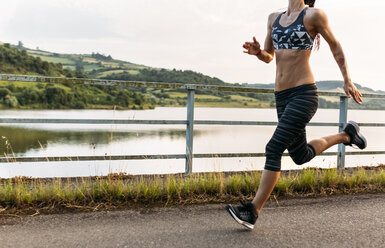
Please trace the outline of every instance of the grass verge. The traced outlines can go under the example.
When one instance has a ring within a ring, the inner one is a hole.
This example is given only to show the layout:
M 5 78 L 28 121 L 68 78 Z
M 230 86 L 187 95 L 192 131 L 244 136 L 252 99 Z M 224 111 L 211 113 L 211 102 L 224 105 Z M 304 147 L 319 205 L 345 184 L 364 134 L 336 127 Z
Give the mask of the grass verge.
M 44 212 L 54 212 L 66 210 L 79 210 L 94 211 L 102 209 L 114 209 L 118 208 L 184 204 L 216 202 L 226 202 L 252 199 L 260 182 L 261 172 L 245 172 L 243 173 L 212 173 L 196 174 L 186 177 L 182 175 L 152 176 L 130 176 L 122 174 L 113 174 L 106 177 L 87 178 L 47 179 L 14 178 L 0 180 L 0 216 L 17 213 L 30 214 Z M 272 198 L 289 197 L 325 196 L 336 194 L 371 193 L 385 192 L 385 173 L 382 166 L 377 168 L 359 168 L 340 171 L 333 169 L 324 170 L 318 169 L 307 169 L 300 171 L 283 172 L 272 194 Z

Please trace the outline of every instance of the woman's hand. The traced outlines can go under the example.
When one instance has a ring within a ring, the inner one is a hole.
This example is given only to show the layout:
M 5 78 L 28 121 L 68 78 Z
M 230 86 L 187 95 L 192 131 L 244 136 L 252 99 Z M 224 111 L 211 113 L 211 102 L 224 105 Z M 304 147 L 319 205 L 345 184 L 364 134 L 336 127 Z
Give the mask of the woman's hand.
M 253 37 L 253 42 L 245 42 L 243 46 L 243 48 L 247 50 L 248 51 L 243 51 L 243 52 L 248 54 L 257 56 L 258 55 L 261 53 L 261 48 L 260 43 L 255 39 L 257 38 Z
M 345 82 L 344 86 L 344 90 L 348 98 L 352 98 L 351 97 L 359 104 L 363 103 L 362 102 L 362 95 L 358 90 L 355 85 L 351 82 Z

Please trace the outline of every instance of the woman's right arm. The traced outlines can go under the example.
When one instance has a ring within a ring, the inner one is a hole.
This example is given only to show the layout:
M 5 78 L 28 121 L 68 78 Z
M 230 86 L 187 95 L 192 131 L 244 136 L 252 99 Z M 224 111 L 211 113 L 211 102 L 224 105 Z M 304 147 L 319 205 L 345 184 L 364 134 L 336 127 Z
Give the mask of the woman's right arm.
M 313 12 L 311 16 L 313 19 L 313 24 L 319 34 L 320 33 L 329 45 L 331 51 L 339 67 L 341 72 L 344 79 L 344 88 L 345 92 L 349 98 L 352 97 L 358 104 L 362 104 L 362 94 L 358 90 L 351 80 L 349 73 L 346 59 L 341 45 L 335 37 L 330 28 L 326 14 L 322 10 L 318 9 L 313 9 Z
M 268 21 L 267 34 L 264 45 L 264 49 L 262 51 L 260 43 L 257 41 L 255 37 L 253 37 L 253 42 L 245 42 L 244 46 L 242 47 L 248 51 L 243 52 L 252 55 L 257 56 L 258 59 L 266 63 L 270 63 L 274 58 L 274 54 L 275 54 L 271 36 L 273 23 L 277 17 L 277 13 L 272 13 L 274 14 L 270 14 Z

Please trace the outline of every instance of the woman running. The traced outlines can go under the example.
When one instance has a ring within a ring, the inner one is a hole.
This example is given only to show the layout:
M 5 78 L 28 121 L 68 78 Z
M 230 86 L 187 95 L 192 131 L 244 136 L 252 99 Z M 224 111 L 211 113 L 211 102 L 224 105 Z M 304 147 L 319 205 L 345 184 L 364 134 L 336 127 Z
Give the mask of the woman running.
M 275 94 L 276 106 L 278 117 L 278 124 L 274 133 L 266 148 L 266 162 L 258 190 L 255 197 L 251 202 L 237 206 L 227 205 L 226 209 L 235 220 L 247 228 L 252 229 L 265 203 L 268 199 L 280 176 L 282 154 L 287 149 L 294 162 L 300 165 L 306 163 L 330 147 L 337 144 L 354 145 L 361 149 L 366 148 L 366 141 L 355 122 L 351 121 L 347 124 L 343 132 L 307 142 L 305 128 L 315 113 L 318 107 L 317 87 L 309 64 L 309 60 L 313 47 L 318 48 L 320 40 L 320 34 L 326 40 L 344 78 L 344 90 L 347 96 L 354 99 L 358 104 L 362 103 L 361 95 L 351 80 L 342 47 L 333 34 L 329 26 L 327 16 L 322 10 L 314 8 L 315 0 L 289 0 L 287 12 L 271 14 L 268 19 L 268 31 L 263 50 L 254 36 L 252 42 L 246 42 L 243 46 L 245 53 L 255 56 L 260 60 L 266 63 L 270 63 L 276 55 L 276 69 Z

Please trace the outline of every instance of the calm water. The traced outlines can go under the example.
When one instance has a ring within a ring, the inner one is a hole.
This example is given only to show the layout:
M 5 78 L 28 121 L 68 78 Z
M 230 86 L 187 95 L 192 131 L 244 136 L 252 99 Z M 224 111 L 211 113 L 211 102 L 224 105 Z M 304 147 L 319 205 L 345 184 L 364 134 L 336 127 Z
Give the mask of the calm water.
M 9 125 L 1 124 L 0 129 L 0 134 L 8 139 L 10 145 L 6 145 L 5 139 L 0 140 L 0 152 L 12 157 L 12 151 L 17 156 L 74 156 L 97 155 L 128 155 L 151 154 L 183 154 L 185 150 L 185 126 L 181 125 L 105 125 L 83 124 L 16 124 Z M 28 176 L 35 177 L 61 177 L 105 175 L 111 172 L 126 172 L 132 174 L 176 173 L 184 171 L 184 160 L 148 160 L 144 161 L 53 162 L 47 163 L 7 163 L 0 164 L 0 177 Z M 194 153 L 247 153 L 264 152 L 264 148 L 274 131 L 274 127 L 256 126 L 216 126 L 196 125 L 194 139 Z M 119 111 L 101 110 L 5 111 L 0 111 L 0 117 L 32 118 L 121 119 L 151 119 L 184 120 L 186 116 L 186 108 L 157 108 L 153 110 Z M 195 116 L 196 120 L 232 120 L 255 121 L 276 121 L 276 113 L 274 109 L 195 108 Z M 264 158 L 229 158 L 216 159 L 194 159 L 193 171 L 230 171 L 264 169 Z M 368 140 L 368 150 L 385 150 L 385 128 L 361 128 Z M 352 119 L 358 122 L 376 122 L 385 123 L 385 111 L 349 110 L 348 119 Z M 374 165 L 385 162 L 385 156 L 347 156 L 347 166 Z M 317 122 L 338 122 L 338 110 L 327 110 L 319 109 L 312 121 Z M 307 127 L 308 140 L 332 134 L 337 132 L 337 127 Z M 304 166 L 335 167 L 336 157 L 318 157 Z M 297 169 L 303 166 L 297 166 L 288 158 L 283 158 L 282 169 Z M 327 151 L 337 151 L 337 147 L 333 147 Z M 354 150 L 348 146 L 347 151 Z

